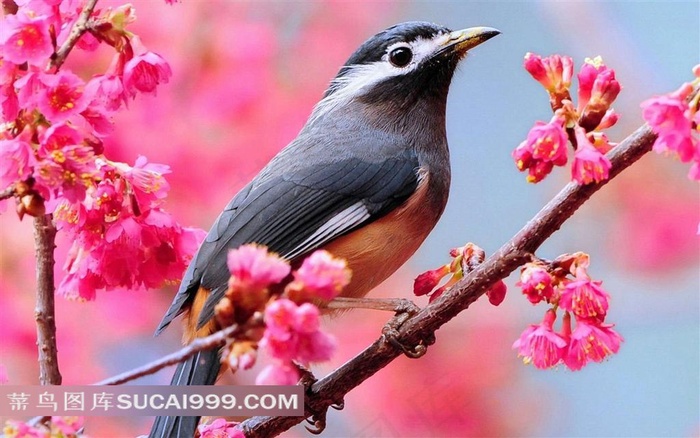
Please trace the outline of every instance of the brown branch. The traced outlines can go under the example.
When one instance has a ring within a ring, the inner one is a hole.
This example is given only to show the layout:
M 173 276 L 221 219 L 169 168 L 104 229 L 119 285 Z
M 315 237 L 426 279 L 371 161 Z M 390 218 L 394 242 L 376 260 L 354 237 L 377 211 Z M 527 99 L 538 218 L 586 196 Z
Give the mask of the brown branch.
M 58 359 L 56 341 L 56 329 L 54 307 L 55 284 L 54 279 L 54 256 L 56 229 L 52 221 L 51 215 L 42 215 L 34 219 L 35 250 L 37 262 L 36 274 L 37 282 L 35 317 L 37 328 L 38 361 L 40 368 L 39 378 L 41 385 L 60 385 L 62 380 L 58 365 Z
M 0 201 L 8 199 L 16 195 L 16 189 L 14 185 L 14 184 L 9 187 L 1 191 L 0 192 Z
M 65 61 L 70 52 L 77 43 L 80 37 L 89 29 L 88 22 L 96 6 L 97 0 L 88 0 L 79 17 L 73 26 L 66 40 L 63 44 L 52 57 L 49 64 L 48 69 L 58 70 Z
M 499 280 L 504 278 L 520 266 L 582 205 L 597 191 L 608 182 L 604 181 L 598 184 L 580 185 L 571 182 L 509 241 L 483 263 L 435 301 L 407 320 L 400 328 L 397 339 L 402 345 L 417 345 L 425 339 L 430 339 L 436 330 L 469 306 Z M 323 412 L 331 405 L 342 401 L 346 394 L 399 356 L 401 352 L 380 338 L 352 359 L 325 377 L 315 382 L 307 391 L 305 417 L 311 416 L 315 412 Z M 645 125 L 627 138 L 608 154 L 612 166 L 609 179 L 613 178 L 652 149 L 656 135 Z M 247 438 L 275 436 L 302 421 L 302 417 L 281 417 L 259 416 L 247 419 L 241 425 Z
M 116 385 L 125 383 L 147 375 L 152 374 L 168 366 L 176 364 L 185 360 L 199 352 L 216 348 L 223 347 L 227 339 L 235 336 L 238 332 L 242 331 L 241 327 L 234 325 L 218 331 L 206 337 L 196 339 L 185 347 L 173 353 L 147 364 L 142 366 L 96 383 L 95 385 Z

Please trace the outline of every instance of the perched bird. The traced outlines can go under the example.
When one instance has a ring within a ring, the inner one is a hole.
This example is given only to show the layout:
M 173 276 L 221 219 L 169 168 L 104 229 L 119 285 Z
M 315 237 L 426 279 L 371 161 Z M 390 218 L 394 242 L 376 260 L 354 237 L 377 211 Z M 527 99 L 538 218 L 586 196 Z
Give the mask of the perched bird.
M 186 340 L 208 335 L 217 329 L 214 314 L 215 305 L 223 297 L 228 285 L 227 253 L 231 249 L 252 242 L 263 245 L 296 265 L 316 249 L 324 249 L 347 260 L 353 278 L 341 295 L 347 297 L 362 297 L 398 269 L 418 248 L 436 224 L 446 206 L 450 184 L 450 163 L 445 124 L 446 101 L 453 72 L 468 50 L 499 34 L 494 28 L 478 27 L 457 31 L 426 22 L 408 22 L 393 26 L 373 36 L 360 46 L 340 69 L 297 137 L 271 160 L 254 179 L 233 198 L 215 222 L 186 272 L 172 304 L 157 330 L 158 334 L 178 315 L 185 312 Z M 218 351 L 201 352 L 178 366 L 171 385 L 209 385 L 215 383 L 220 367 Z M 149 437 L 192 437 L 199 417 L 157 417 Z

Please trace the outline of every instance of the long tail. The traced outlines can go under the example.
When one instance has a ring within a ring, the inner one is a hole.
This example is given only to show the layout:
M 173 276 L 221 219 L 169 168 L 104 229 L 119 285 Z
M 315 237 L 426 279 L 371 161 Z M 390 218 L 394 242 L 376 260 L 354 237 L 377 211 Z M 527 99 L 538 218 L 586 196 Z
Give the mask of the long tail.
M 220 366 L 219 353 L 216 349 L 198 353 L 187 360 L 178 364 L 170 385 L 214 385 Z M 162 417 L 158 416 L 155 421 L 149 434 L 149 438 L 189 438 L 193 437 L 200 419 L 200 417 Z

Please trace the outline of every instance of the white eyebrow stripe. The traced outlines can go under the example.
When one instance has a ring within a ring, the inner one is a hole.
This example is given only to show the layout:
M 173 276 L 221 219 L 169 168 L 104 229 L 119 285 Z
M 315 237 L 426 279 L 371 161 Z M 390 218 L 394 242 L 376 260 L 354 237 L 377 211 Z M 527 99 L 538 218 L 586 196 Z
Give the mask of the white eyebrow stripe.
M 344 66 L 345 72 L 342 76 L 334 78 L 331 84 L 335 91 L 323 99 L 314 107 L 308 123 L 312 123 L 321 116 L 345 105 L 355 98 L 363 94 L 363 90 L 367 89 L 385 79 L 409 73 L 415 69 L 422 61 L 436 52 L 449 38 L 449 34 L 445 34 L 430 38 L 418 38 L 410 42 L 397 42 L 388 47 L 381 60 L 373 63 Z M 413 53 L 413 59 L 408 66 L 401 68 L 393 66 L 388 60 L 388 54 L 396 47 L 410 47 Z

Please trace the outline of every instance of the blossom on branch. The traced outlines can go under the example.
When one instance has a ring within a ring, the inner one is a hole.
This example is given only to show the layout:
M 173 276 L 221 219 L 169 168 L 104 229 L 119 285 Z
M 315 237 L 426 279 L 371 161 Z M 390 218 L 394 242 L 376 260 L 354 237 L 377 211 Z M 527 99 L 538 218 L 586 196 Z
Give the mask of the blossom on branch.
M 170 171 L 168 166 L 148 162 L 145 157 L 139 156 L 134 165 L 110 161 L 105 155 L 103 139 L 112 132 L 112 115 L 138 93 L 153 93 L 157 85 L 168 81 L 171 75 L 170 67 L 164 59 L 144 47 L 139 38 L 125 28 L 136 19 L 131 5 L 91 13 L 90 35 L 84 32 L 77 46 L 90 51 L 103 43 L 117 51 L 106 71 L 87 81 L 63 66 L 66 54 L 62 52 L 79 17 L 82 3 L 30 1 L 18 3 L 18 13 L 4 16 L 0 28 L 0 45 L 3 55 L 0 61 L 0 99 L 4 124 L 0 136 L 0 190 L 12 186 L 17 196 L 19 216 L 52 213 L 58 228 L 72 239 L 72 244 L 65 267 L 66 274 L 56 292 L 71 298 L 94 299 L 97 290 L 123 288 L 154 288 L 179 279 L 204 236 L 203 231 L 181 226 L 162 208 L 169 186 L 164 176 Z
M 577 111 L 580 116 L 579 123 L 586 131 L 590 131 L 598 127 L 606 113 L 621 90 L 621 86 L 615 77 L 615 71 L 607 67 L 603 62 L 602 58 L 599 56 L 593 59 L 586 58 L 578 75 L 579 84 L 578 95 L 578 104 Z
M 560 107 L 563 101 L 570 98 L 569 91 L 573 74 L 573 61 L 571 57 L 566 56 L 554 55 L 543 58 L 533 53 L 529 52 L 525 54 L 524 63 L 524 67 L 533 78 L 543 85 L 550 95 L 550 100 L 552 108 L 556 109 Z
M 43 67 L 54 50 L 49 31 L 50 22 L 48 17 L 44 15 L 36 15 L 29 11 L 22 9 L 16 14 L 9 14 L 4 16 L 0 30 L 0 47 L 4 59 L 18 65 L 26 62 L 32 65 Z
M 519 356 L 523 357 L 523 361 L 527 364 L 532 363 L 536 368 L 543 369 L 552 367 L 560 363 L 563 359 L 567 342 L 563 337 L 553 331 L 553 325 L 556 318 L 556 314 L 553 310 L 549 310 L 540 324 L 534 324 L 529 326 L 513 344 L 513 348 L 517 350 Z
M 199 425 L 197 429 L 200 438 L 245 438 L 244 434 L 240 429 L 236 427 L 238 423 L 234 422 L 228 422 L 222 418 L 217 418 L 210 423 Z
M 257 360 L 257 351 L 260 346 L 274 361 L 263 369 L 256 380 L 260 384 L 295 384 L 299 378 L 299 372 L 293 361 L 303 364 L 325 361 L 330 358 L 336 346 L 335 338 L 321 330 L 320 323 L 321 312 L 313 301 L 333 299 L 349 282 L 351 273 L 345 260 L 332 257 L 327 251 L 319 250 L 306 257 L 299 268 L 290 276 L 291 267 L 289 262 L 269 252 L 266 247 L 254 244 L 246 244 L 230 251 L 228 257 L 228 264 L 231 274 L 228 289 L 215 307 L 215 316 L 221 326 L 238 325 L 245 328 L 243 334 L 228 342 L 222 354 L 222 360 L 233 371 L 250 368 Z M 263 313 L 264 332 L 260 330 L 260 318 L 253 318 Z
M 287 295 L 293 300 L 297 302 L 302 302 L 314 299 L 330 300 L 337 296 L 350 281 L 352 272 L 348 269 L 346 260 L 334 258 L 329 252 L 322 250 L 316 251 L 304 260 L 300 268 L 294 272 L 294 281 L 289 284 L 286 288 Z
M 483 262 L 485 257 L 485 253 L 483 249 L 471 242 L 461 247 L 450 249 L 451 262 L 439 268 L 422 273 L 414 279 L 414 289 L 413 291 L 416 296 L 429 295 L 429 302 L 431 303 L 436 299 L 442 295 L 442 293 L 454 285 L 479 264 Z M 499 280 L 486 293 L 490 303 L 495 306 L 499 306 L 505 298 L 507 292 L 507 288 L 504 282 Z M 440 287 L 435 289 L 443 277 L 452 274 L 448 281 Z
M 168 82 L 172 74 L 170 67 L 166 61 L 159 55 L 146 49 L 140 41 L 138 37 L 131 38 L 131 44 L 136 55 L 125 63 L 124 70 L 124 74 L 123 79 L 125 88 L 132 96 L 137 94 L 137 92 L 155 94 L 157 85 Z
M 521 269 L 521 278 L 518 284 L 532 305 L 543 301 L 552 307 L 546 311 L 544 319 L 540 324 L 530 325 L 513 345 L 526 364 L 532 363 L 536 368 L 545 369 L 564 364 L 571 370 L 579 370 L 589 361 L 599 362 L 618 351 L 623 338 L 613 330 L 614 325 L 604 323 L 609 309 L 610 296 L 601 286 L 601 282 L 590 279 L 587 270 L 591 260 L 587 254 L 579 252 L 574 254 L 565 254 L 550 262 L 538 260 L 527 264 Z M 556 332 L 553 326 L 559 309 L 564 311 L 563 323 L 560 331 Z M 571 314 L 576 319 L 576 328 L 572 331 Z
M 574 152 L 574 159 L 572 165 L 572 180 L 582 184 L 607 180 L 610 161 L 604 156 L 613 146 L 602 131 L 614 125 L 620 117 L 611 107 L 621 88 L 614 71 L 603 64 L 601 57 L 587 59 L 579 72 L 578 107 L 574 106 L 569 93 L 573 63 L 570 58 L 554 55 L 543 58 L 528 52 L 524 65 L 527 71 L 550 92 L 550 102 L 555 115 L 548 124 L 538 121 L 528 134 L 526 139 L 511 154 L 520 172 L 528 171 L 527 181 L 533 183 L 541 181 L 553 170 L 554 166 L 564 166 L 567 162 L 568 146 L 571 142 Z
M 554 280 L 552 276 L 545 267 L 534 263 L 527 263 L 522 271 L 520 281 L 515 285 L 522 288 L 522 292 L 532 304 L 536 304 L 544 300 L 551 302 L 555 296 L 555 291 L 553 287 Z
M 592 142 L 590 141 L 582 128 L 577 126 L 575 129 L 575 137 L 577 141 L 577 148 L 575 152 L 571 170 L 573 180 L 580 184 L 589 184 L 593 182 L 600 182 L 608 179 L 609 172 L 611 164 L 608 158 L 596 148 Z
M 581 369 L 588 361 L 601 362 L 609 356 L 618 352 L 622 341 L 622 337 L 612 329 L 613 325 L 607 324 L 603 324 L 597 320 L 578 319 L 575 330 L 571 333 L 570 320 L 570 316 L 567 312 L 564 317 L 564 326 L 563 333 L 569 345 L 567 350 L 563 358 L 564 363 L 570 370 L 575 371 Z
M 696 93 L 690 102 L 688 100 L 694 88 L 700 86 L 700 64 L 693 69 L 697 78 L 691 83 L 685 83 L 677 90 L 669 94 L 650 98 L 641 103 L 643 118 L 658 136 L 652 149 L 657 153 L 675 156 L 683 163 L 692 162 L 688 177 L 694 180 L 700 180 L 700 93 Z
M 517 166 L 520 171 L 529 170 L 527 182 L 538 182 L 551 172 L 553 166 L 564 166 L 567 161 L 567 145 L 568 141 L 564 126 L 564 119 L 556 115 L 547 123 L 538 121 L 528 134 L 527 139 L 516 148 L 512 154 Z

